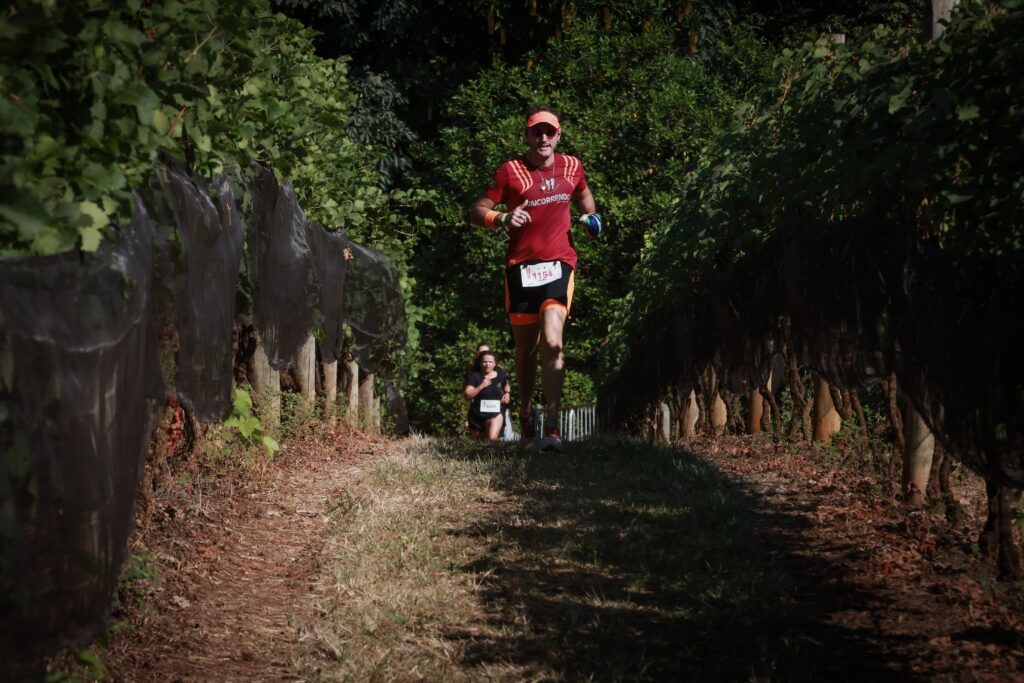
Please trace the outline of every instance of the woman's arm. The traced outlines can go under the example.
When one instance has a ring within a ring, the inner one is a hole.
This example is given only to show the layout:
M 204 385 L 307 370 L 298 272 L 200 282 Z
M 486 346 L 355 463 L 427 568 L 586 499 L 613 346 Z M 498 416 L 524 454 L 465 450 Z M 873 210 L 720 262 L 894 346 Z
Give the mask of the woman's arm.
M 484 389 L 491 385 L 491 380 L 485 377 L 479 386 L 474 387 L 472 384 L 467 383 L 464 389 L 464 397 L 468 400 L 472 400 Z

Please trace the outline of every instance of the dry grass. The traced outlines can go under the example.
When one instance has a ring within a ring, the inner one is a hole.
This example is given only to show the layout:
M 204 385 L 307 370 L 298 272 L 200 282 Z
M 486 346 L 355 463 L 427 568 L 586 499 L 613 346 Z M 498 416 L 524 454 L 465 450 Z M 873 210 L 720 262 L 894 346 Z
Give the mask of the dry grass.
M 488 575 L 467 569 L 480 559 L 481 544 L 461 533 L 468 519 L 486 518 L 506 504 L 505 497 L 489 488 L 491 464 L 485 459 L 449 459 L 439 454 L 437 442 L 412 438 L 403 449 L 392 449 L 374 468 L 327 506 L 332 523 L 325 549 L 318 607 L 322 617 L 303 667 L 317 679 L 368 681 L 435 680 L 522 679 L 520 667 L 487 666 L 484 670 L 466 670 L 460 662 L 463 648 L 451 633 L 487 630 L 487 616 L 478 595 Z
M 152 526 L 146 542 L 163 577 L 149 617 L 137 611 L 133 630 L 111 640 L 111 680 L 501 681 L 780 680 L 1011 680 L 1023 669 L 1019 592 L 971 578 L 974 562 L 961 547 L 968 535 L 920 512 L 909 516 L 862 478 L 823 472 L 811 458 L 775 451 L 757 440 L 733 438 L 690 444 L 703 456 L 612 437 L 568 444 L 560 457 L 455 441 L 374 441 L 341 434 L 321 439 L 290 439 L 284 456 L 261 483 L 241 490 L 209 489 L 185 511 Z
M 395 449 L 333 503 L 334 522 L 324 553 L 319 595 L 320 620 L 301 666 L 308 677 L 334 681 L 579 680 L 583 679 L 650 680 L 687 671 L 747 675 L 752 662 L 704 661 L 698 639 L 711 636 L 728 650 L 760 645 L 771 652 L 758 656 L 775 661 L 787 654 L 734 618 L 766 608 L 751 593 L 761 583 L 767 600 L 779 598 L 780 582 L 769 585 L 748 546 L 751 541 L 743 510 L 745 502 L 731 495 L 715 472 L 684 453 L 615 439 L 569 445 L 564 456 L 520 453 L 513 449 L 445 441 L 413 440 L 402 450 Z

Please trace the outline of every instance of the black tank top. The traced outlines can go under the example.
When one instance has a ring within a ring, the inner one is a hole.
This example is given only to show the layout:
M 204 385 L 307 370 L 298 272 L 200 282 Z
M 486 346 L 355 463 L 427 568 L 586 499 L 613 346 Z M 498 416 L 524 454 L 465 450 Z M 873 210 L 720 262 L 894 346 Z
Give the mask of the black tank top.
M 498 366 L 496 370 L 497 375 L 492 381 L 490 385 L 480 392 L 473 400 L 470 408 L 475 414 L 483 416 L 494 416 L 500 414 L 502 410 L 500 401 L 503 395 L 503 388 L 507 381 L 507 376 L 504 370 Z M 467 384 L 474 387 L 479 386 L 485 378 L 481 372 L 471 371 L 467 378 Z

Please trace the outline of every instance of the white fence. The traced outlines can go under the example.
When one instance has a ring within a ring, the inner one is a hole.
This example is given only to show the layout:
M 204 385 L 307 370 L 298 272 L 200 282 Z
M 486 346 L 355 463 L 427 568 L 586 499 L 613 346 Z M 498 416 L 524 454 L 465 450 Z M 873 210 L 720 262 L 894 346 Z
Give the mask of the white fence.
M 560 410 L 559 434 L 563 441 L 579 440 L 592 435 L 596 433 L 598 425 L 596 411 L 596 406 L 580 406 Z M 520 440 L 521 434 L 513 429 L 506 408 L 506 421 L 501 440 L 514 442 Z M 538 412 L 536 418 L 539 424 L 541 418 Z
M 565 408 L 560 411 L 560 435 L 563 441 L 571 441 L 578 440 L 595 434 L 597 430 L 597 421 L 596 406 L 579 406 L 571 408 Z

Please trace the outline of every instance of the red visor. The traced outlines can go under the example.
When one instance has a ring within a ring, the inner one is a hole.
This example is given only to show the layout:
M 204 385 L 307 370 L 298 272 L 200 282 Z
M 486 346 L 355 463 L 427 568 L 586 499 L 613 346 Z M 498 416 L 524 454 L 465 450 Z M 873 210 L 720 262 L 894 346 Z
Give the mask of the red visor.
M 558 131 L 560 128 L 560 124 L 558 118 L 553 113 L 542 111 L 534 114 L 528 118 L 526 125 L 528 129 L 540 123 L 545 123 L 552 126 Z

